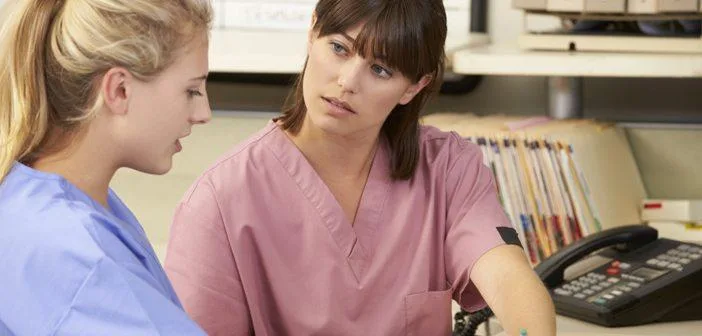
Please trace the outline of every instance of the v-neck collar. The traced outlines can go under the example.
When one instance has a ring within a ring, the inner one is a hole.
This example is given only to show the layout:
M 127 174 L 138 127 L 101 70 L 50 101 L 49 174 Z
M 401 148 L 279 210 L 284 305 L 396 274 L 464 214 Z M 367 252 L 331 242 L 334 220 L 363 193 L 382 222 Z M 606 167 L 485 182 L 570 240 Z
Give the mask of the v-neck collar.
M 337 245 L 348 261 L 358 281 L 367 268 L 375 246 L 375 233 L 379 225 L 391 183 L 387 143 L 382 137 L 374 156 L 366 183 L 363 190 L 353 225 L 345 214 L 341 206 L 329 188 L 302 153 L 275 122 L 269 122 L 271 140 L 271 148 L 291 177 L 296 182 L 302 193 L 317 211 L 322 223 L 327 229 Z

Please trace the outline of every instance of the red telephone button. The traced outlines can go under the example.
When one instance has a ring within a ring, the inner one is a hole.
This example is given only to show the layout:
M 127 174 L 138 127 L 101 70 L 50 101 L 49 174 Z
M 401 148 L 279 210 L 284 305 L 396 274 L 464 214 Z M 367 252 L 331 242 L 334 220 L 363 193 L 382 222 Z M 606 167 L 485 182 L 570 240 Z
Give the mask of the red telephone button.
M 620 274 L 618 273 L 620 272 L 619 268 L 618 268 L 611 267 L 606 269 L 607 274 L 612 275 Z
M 616 260 L 612 262 L 611 265 L 613 267 L 618 268 L 620 265 L 620 261 L 616 261 Z

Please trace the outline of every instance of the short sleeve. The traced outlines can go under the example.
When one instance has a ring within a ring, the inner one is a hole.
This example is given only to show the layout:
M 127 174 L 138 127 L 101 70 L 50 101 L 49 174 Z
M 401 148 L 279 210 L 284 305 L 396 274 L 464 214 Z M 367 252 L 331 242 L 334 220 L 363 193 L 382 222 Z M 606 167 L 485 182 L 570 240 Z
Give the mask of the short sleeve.
M 177 209 L 175 214 L 166 255 L 165 269 L 185 309 L 191 317 L 201 325 L 209 335 L 248 335 L 252 333 L 252 324 L 241 280 L 220 212 L 214 189 L 207 179 L 203 178 L 193 186 Z
M 514 231 L 499 201 L 493 175 L 490 169 L 484 165 L 481 150 L 476 146 L 467 142 L 455 149 L 456 154 L 450 157 L 454 160 L 450 164 L 446 179 L 447 201 L 447 231 L 445 247 L 446 269 L 448 279 L 454 291 L 453 297 L 465 310 L 472 311 L 482 309 L 486 304 L 482 297 L 469 278 L 472 269 L 476 261 L 485 253 L 493 248 L 506 243 L 503 237 L 505 231 Z
M 181 308 L 143 279 L 146 274 L 137 274 L 148 271 L 139 265 L 131 267 L 116 263 L 109 258 L 102 258 L 92 269 L 76 293 L 71 306 L 57 325 L 53 335 L 196 335 L 204 335 L 203 331 L 186 314 Z

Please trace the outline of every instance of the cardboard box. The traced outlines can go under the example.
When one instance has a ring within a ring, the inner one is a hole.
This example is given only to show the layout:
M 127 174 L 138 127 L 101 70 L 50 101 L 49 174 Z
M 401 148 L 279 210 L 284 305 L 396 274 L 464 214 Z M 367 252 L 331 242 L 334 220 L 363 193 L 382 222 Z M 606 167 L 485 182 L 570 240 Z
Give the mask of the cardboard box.
M 698 0 L 628 0 L 627 10 L 629 13 L 640 14 L 668 13 L 675 12 L 697 12 L 699 8 Z

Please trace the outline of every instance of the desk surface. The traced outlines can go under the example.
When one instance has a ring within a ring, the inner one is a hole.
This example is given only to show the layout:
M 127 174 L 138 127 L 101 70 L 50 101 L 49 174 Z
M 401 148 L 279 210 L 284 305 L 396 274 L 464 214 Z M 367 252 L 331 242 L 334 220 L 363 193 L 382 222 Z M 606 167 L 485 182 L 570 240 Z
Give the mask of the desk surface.
M 557 335 L 562 336 L 621 336 L 638 335 L 642 336 L 646 335 L 667 336 L 696 335 L 702 335 L 702 321 L 681 322 L 673 323 L 662 323 L 631 327 L 609 328 L 599 326 L 562 316 L 557 316 Z M 508 336 L 504 333 L 500 333 L 496 336 Z

